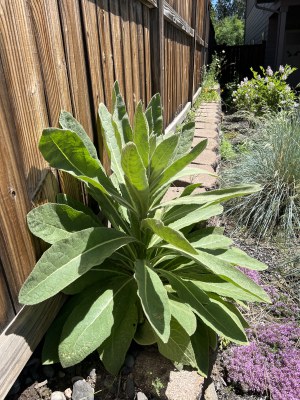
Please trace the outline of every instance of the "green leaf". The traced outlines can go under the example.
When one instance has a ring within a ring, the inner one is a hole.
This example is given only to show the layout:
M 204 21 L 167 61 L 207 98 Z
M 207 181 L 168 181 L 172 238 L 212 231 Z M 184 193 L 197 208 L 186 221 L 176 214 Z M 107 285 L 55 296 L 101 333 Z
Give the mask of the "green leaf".
M 53 128 L 48 128 L 43 131 L 39 144 L 39 148 L 44 158 L 54 168 L 62 170 L 67 172 L 74 176 L 78 179 L 96 188 L 105 193 L 118 194 L 116 190 L 107 176 L 100 162 L 91 157 L 83 142 L 75 132 Z
M 157 339 L 157 338 L 150 324 L 146 318 L 141 324 L 138 324 L 134 339 L 137 343 L 144 346 L 149 345 L 156 343 Z
M 95 284 L 96 281 L 100 283 L 112 277 L 121 276 L 128 276 L 125 270 L 120 267 L 114 265 L 111 258 L 117 253 L 115 252 L 112 256 L 104 261 L 101 265 L 94 267 L 73 282 L 62 290 L 63 293 L 67 295 L 74 295 L 79 293 L 86 289 L 86 288 Z
M 237 318 L 232 312 L 227 310 L 223 304 L 219 304 L 215 299 L 210 299 L 209 296 L 192 282 L 181 278 L 172 273 L 165 271 L 160 271 L 162 275 L 166 277 L 174 290 L 176 290 L 178 296 L 185 302 L 190 305 L 194 311 L 205 324 L 220 334 L 239 344 L 244 344 L 248 342 L 243 328 Z
M 152 111 L 152 107 L 145 109 L 145 115 L 148 123 L 149 131 L 150 139 L 153 131 L 153 120 Z M 156 137 L 156 135 L 153 135 L 153 137 Z
M 114 324 L 119 322 L 120 314 L 120 304 L 122 307 L 122 311 L 125 312 L 125 306 L 128 300 L 134 293 L 133 281 L 132 278 L 120 279 L 116 279 L 106 283 L 106 287 L 98 288 L 96 284 L 93 290 L 89 289 L 76 296 L 78 300 L 77 306 L 73 310 L 65 322 L 62 333 L 59 348 L 59 356 L 61 364 L 65 368 L 76 364 L 80 362 L 88 355 L 98 348 L 111 334 Z
M 153 127 L 153 131 L 157 136 L 162 135 L 163 131 L 163 121 L 162 110 L 160 94 L 158 93 L 151 98 L 146 111 L 151 108 L 152 112 Z
M 197 254 L 197 252 L 191 245 L 181 232 L 178 232 L 171 228 L 167 226 L 165 226 L 161 220 L 148 218 L 143 220 L 142 225 L 143 226 L 148 228 L 162 239 L 178 248 L 183 250 L 192 254 Z M 160 241 L 155 238 L 150 242 L 149 247 L 152 247 Z
M 191 195 L 194 191 L 196 189 L 202 186 L 202 184 L 200 183 L 194 183 L 196 184 L 191 184 L 185 187 L 183 191 L 179 197 L 183 197 Z
M 140 192 L 147 191 L 149 186 L 145 167 L 144 167 L 143 163 L 136 146 L 134 143 L 130 142 L 125 145 L 122 152 L 122 167 L 126 176 L 131 184 Z
M 195 315 L 192 311 L 191 308 L 175 296 L 170 296 L 169 301 L 171 313 L 172 317 L 173 316 L 186 332 L 189 336 L 193 335 L 195 333 L 197 326 L 197 321 Z
M 187 212 L 185 216 L 176 220 L 168 225 L 171 229 L 180 230 L 193 224 L 203 221 L 207 220 L 212 217 L 218 215 L 222 214 L 223 210 L 223 207 L 219 205 L 207 205 L 200 207 L 196 205 L 196 207 L 193 211 Z M 188 208 L 189 207 L 183 206 L 187 211 Z M 194 207 L 189 206 L 190 210 Z
M 114 318 L 114 323 L 110 335 L 100 346 L 98 350 L 100 357 L 107 371 L 114 375 L 117 375 L 125 360 L 126 355 L 135 333 L 137 326 L 138 316 L 136 304 L 137 297 L 136 294 L 136 285 L 134 281 L 132 283 L 124 288 L 121 295 L 115 296 L 114 303 L 114 310 L 113 314 Z
M 87 134 L 82 126 L 69 112 L 63 111 L 62 111 L 59 118 L 59 123 L 62 129 L 69 130 L 75 132 L 80 138 L 84 144 L 89 153 L 91 157 L 97 160 L 98 160 L 98 158 L 97 151 L 93 143 Z
M 142 160 L 134 143 L 130 142 L 124 146 L 122 153 L 122 167 L 124 171 L 126 179 L 127 186 L 127 190 L 129 190 L 131 195 L 134 200 L 134 204 L 138 207 L 139 214 L 142 216 L 146 215 L 148 210 L 149 204 L 149 188 L 147 174 Z
M 218 203 L 232 199 L 238 197 L 251 194 L 261 190 L 261 187 L 258 185 L 240 185 L 229 188 L 213 190 L 199 194 L 186 197 L 182 197 L 163 203 L 152 208 L 152 210 L 164 207 L 168 207 L 180 205 L 191 204 L 199 204 L 197 205 L 208 203 Z
M 63 325 L 70 314 L 77 305 L 77 297 L 70 297 L 62 307 L 58 315 L 52 323 L 50 327 L 45 334 L 45 338 L 42 351 L 42 362 L 44 365 L 58 363 L 59 361 L 58 348 L 60 341 L 61 334 L 63 329 Z
M 156 148 L 153 154 L 151 161 L 151 180 L 157 178 L 165 169 L 173 158 L 174 151 L 177 145 L 180 136 L 174 134 L 168 138 L 162 141 Z
M 170 334 L 170 321 L 171 317 L 168 296 L 165 288 L 159 277 L 154 270 L 147 266 L 144 260 L 137 260 L 135 263 L 135 276 L 138 286 L 138 295 L 141 301 L 142 307 L 147 318 L 153 329 L 163 342 L 167 342 Z
M 210 252 L 210 253 L 214 255 L 218 258 L 231 264 L 236 265 L 254 270 L 262 271 L 268 268 L 265 264 L 248 255 L 248 254 L 241 250 L 237 248 L 234 247 L 226 250 L 221 249 Z M 197 247 L 199 246 L 194 246 Z
M 197 329 L 193 336 L 191 337 L 191 341 L 195 356 L 196 363 L 197 365 L 198 371 L 202 376 L 207 377 L 209 370 L 209 335 L 208 331 L 211 329 L 205 325 L 202 321 L 198 319 L 197 322 Z
M 25 282 L 21 289 L 19 296 L 20 303 L 29 305 L 36 304 L 53 296 L 80 277 L 94 266 L 100 264 L 108 257 L 119 248 L 133 241 L 135 239 L 111 228 L 101 228 L 91 228 L 78 232 L 73 233 L 66 239 L 61 240 L 52 245 L 42 256 Z
M 169 166 L 160 176 L 153 184 L 154 189 L 161 186 L 165 183 L 169 182 L 170 179 L 175 175 L 182 170 L 192 162 L 205 148 L 207 144 L 207 138 L 199 143 L 186 155 L 178 159 Z
M 129 118 L 126 109 L 125 103 L 120 93 L 118 92 L 119 93 L 115 93 L 114 100 L 114 106 L 113 119 L 117 126 L 119 133 L 120 133 L 121 141 L 123 145 L 128 142 L 133 140 L 133 136 L 132 129 L 130 125 Z
M 116 132 L 113 124 L 113 120 L 111 115 L 107 109 L 104 104 L 100 103 L 98 111 L 99 119 L 101 127 L 101 132 L 106 149 L 109 157 L 111 161 L 111 168 L 117 177 L 119 182 L 124 182 L 123 172 L 121 166 L 121 151 L 119 147 L 118 140 L 116 136 Z
M 171 360 L 184 365 L 188 365 L 198 369 L 195 356 L 190 337 L 179 323 L 175 319 L 171 319 L 171 330 L 169 339 L 167 343 L 163 343 L 160 339 L 157 340 L 159 352 L 165 357 Z
M 144 164 L 145 168 L 147 168 L 149 163 L 149 129 L 147 120 L 143 112 L 143 108 L 141 100 L 137 106 L 134 117 L 134 121 L 133 138 L 137 148 L 139 154 Z
M 194 135 L 195 127 L 195 123 L 193 122 L 189 122 L 182 126 L 181 133 L 180 133 L 177 147 L 174 158 L 174 161 L 181 158 L 182 157 L 189 151 L 192 145 Z
M 229 238 L 223 235 L 211 234 L 212 235 L 207 235 L 200 237 L 198 237 L 195 241 L 191 240 L 193 247 L 211 250 L 212 249 L 217 249 L 220 251 L 225 248 L 226 249 L 234 242 Z
M 46 242 L 52 244 L 62 239 L 68 238 L 73 232 L 77 232 L 88 228 L 101 226 L 101 223 L 92 218 L 88 215 L 82 212 L 76 210 L 67 205 L 49 203 L 40 206 L 30 211 L 27 216 L 27 221 L 30 231 L 36 236 L 42 239 Z
M 250 293 L 258 298 L 258 301 L 262 301 L 270 303 L 269 297 L 263 289 L 244 274 L 237 268 L 226 262 L 221 260 L 214 256 L 206 252 L 198 250 L 198 255 L 193 255 L 189 253 L 182 250 L 178 250 L 176 247 L 169 245 L 164 245 L 165 248 L 173 249 L 189 258 L 193 260 L 198 264 L 205 267 L 209 270 L 223 279 L 241 287 L 241 288 Z
M 211 274 L 197 273 L 196 268 L 189 270 L 188 267 L 185 271 L 184 267 L 182 270 L 176 270 L 176 274 L 181 276 L 183 278 L 191 280 L 198 287 L 202 290 L 206 292 L 210 292 L 218 294 L 218 295 L 238 300 L 254 302 L 261 302 L 262 300 L 256 296 L 245 290 L 239 286 L 231 282 L 229 282 L 221 278 L 217 275 Z
M 86 206 L 81 202 L 64 193 L 58 193 L 56 196 L 56 202 L 59 204 L 65 204 L 71 207 L 76 210 L 84 213 L 88 215 L 92 218 L 94 219 L 101 224 L 100 219 L 94 213 L 91 208 L 90 208 Z

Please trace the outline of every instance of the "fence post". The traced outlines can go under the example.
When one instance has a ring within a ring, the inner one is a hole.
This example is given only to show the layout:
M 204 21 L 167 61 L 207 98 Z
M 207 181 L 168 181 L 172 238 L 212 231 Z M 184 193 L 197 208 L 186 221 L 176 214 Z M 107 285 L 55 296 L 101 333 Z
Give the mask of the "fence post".
M 157 0 L 157 7 L 153 8 L 150 15 L 151 21 L 150 29 L 151 63 L 152 85 L 152 94 L 159 92 L 161 96 L 162 107 L 164 104 L 164 0 Z
M 198 21 L 197 14 L 197 10 L 198 2 L 197 0 L 193 0 L 192 5 L 191 26 L 194 30 L 194 36 L 191 40 L 190 54 L 190 58 L 189 79 L 189 93 L 188 98 L 191 103 L 193 103 L 194 87 L 194 82 L 195 60 L 196 44 L 197 26 Z

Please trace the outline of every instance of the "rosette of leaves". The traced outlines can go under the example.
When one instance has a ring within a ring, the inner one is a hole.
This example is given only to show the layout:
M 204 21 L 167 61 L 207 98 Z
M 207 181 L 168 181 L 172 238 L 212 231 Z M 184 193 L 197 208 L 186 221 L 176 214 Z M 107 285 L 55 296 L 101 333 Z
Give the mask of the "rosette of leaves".
M 162 109 L 159 94 L 153 96 L 144 113 L 141 102 L 137 105 L 132 128 L 116 82 L 113 92 L 113 109 L 111 115 L 103 103 L 99 107 L 99 128 L 111 165 L 112 174 L 108 176 L 98 158 L 95 147 L 79 123 L 68 113 L 62 111 L 59 128 L 44 129 L 39 145 L 40 151 L 51 167 L 67 172 L 85 184 L 88 193 L 98 202 L 101 213 L 110 223 L 110 228 L 103 226 L 98 215 L 84 205 L 63 194 L 58 195 L 57 203 L 41 205 L 28 213 L 28 226 L 32 233 L 52 245 L 42 256 L 21 289 L 19 299 L 21 303 L 29 305 L 41 302 L 55 295 L 61 291 L 70 296 L 46 336 L 43 354 L 44 363 L 60 362 L 65 368 L 78 363 L 96 349 L 108 372 L 116 374 L 122 366 L 127 351 L 133 339 L 140 344 L 156 344 L 162 355 L 176 362 L 194 367 L 203 375 L 207 375 L 209 347 L 216 347 L 217 333 L 240 345 L 248 342 L 243 328 L 247 325 L 232 301 L 269 301 L 265 292 L 238 269 L 236 265 L 258 270 L 265 269 L 264 265 L 232 246 L 232 241 L 218 229 L 204 227 L 198 223 L 221 213 L 223 209 L 220 203 L 231 198 L 256 192 L 259 188 L 247 185 L 192 195 L 196 185 L 187 186 L 179 198 L 165 202 L 161 201 L 172 183 L 184 175 L 199 174 L 200 170 L 187 167 L 206 148 L 205 140 L 193 147 L 194 123 L 185 124 L 179 134 L 163 135 Z

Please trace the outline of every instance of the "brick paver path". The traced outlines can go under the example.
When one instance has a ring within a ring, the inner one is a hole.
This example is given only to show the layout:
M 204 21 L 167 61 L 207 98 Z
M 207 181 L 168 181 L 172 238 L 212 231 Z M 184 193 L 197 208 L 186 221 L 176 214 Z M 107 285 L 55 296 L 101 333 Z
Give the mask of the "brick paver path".
M 206 149 L 191 163 L 190 167 L 197 168 L 210 172 L 215 173 L 217 169 L 219 158 L 218 154 L 219 142 L 219 131 L 221 120 L 221 106 L 219 102 L 212 102 L 210 103 L 202 103 L 196 113 L 195 122 L 195 133 L 193 141 L 193 147 L 198 143 L 204 139 L 208 139 L 208 143 Z M 182 180 L 176 182 L 169 190 L 163 201 L 166 201 L 178 197 L 186 186 L 192 183 L 201 183 L 202 185 L 193 192 L 194 194 L 215 188 L 217 185 L 217 178 L 200 172 L 199 175 L 195 175 L 181 179 Z

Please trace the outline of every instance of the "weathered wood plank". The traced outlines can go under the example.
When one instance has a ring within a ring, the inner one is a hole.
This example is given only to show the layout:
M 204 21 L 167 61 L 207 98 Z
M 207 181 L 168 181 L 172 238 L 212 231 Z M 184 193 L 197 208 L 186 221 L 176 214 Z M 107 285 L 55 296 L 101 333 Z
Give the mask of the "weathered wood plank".
M 151 71 L 151 64 L 150 43 L 150 12 L 145 6 L 143 9 L 143 16 L 144 36 L 144 40 L 145 62 L 145 77 L 146 83 L 145 81 L 146 91 L 146 102 L 147 104 L 150 100 L 152 96 L 152 92 Z
M 164 2 L 164 16 L 166 20 L 188 35 L 192 37 L 194 37 L 194 30 L 177 12 L 166 2 Z
M 29 0 L 28 3 L 31 13 L 34 36 L 36 41 L 44 87 L 44 91 L 47 103 L 47 109 L 50 126 L 58 126 L 59 115 L 62 109 L 73 113 L 72 106 L 63 43 L 62 33 L 60 29 L 60 20 L 57 0 L 50 2 L 47 0 Z M 62 190 L 66 193 L 77 199 L 81 199 L 80 184 L 76 179 L 65 173 L 59 172 L 58 174 L 60 181 Z M 42 190 L 39 195 L 39 198 L 47 193 Z M 52 185 L 45 189 L 48 193 Z M 32 200 L 36 201 L 33 195 Z M 45 182 L 46 187 L 48 182 Z
M 157 0 L 138 0 L 149 8 L 152 8 L 157 7 Z
M 70 82 L 70 88 L 73 110 L 75 118 L 81 123 L 89 136 L 93 139 L 93 129 L 91 117 L 91 113 L 87 75 L 86 63 L 80 14 L 79 4 L 77 0 L 59 0 L 59 6 L 62 24 L 63 36 L 65 52 L 68 74 Z
M 63 303 L 64 296 L 59 295 L 36 306 L 27 306 L 23 308 L 12 322 L 0 336 L 0 353 L 2 356 L 0 359 L 0 399 L 4 399 L 17 377 L 32 354 L 34 350 L 51 324 L 58 311 Z
M 146 88 L 145 65 L 145 55 L 144 38 L 143 19 L 143 15 L 142 4 L 138 1 L 135 5 L 135 12 L 137 31 L 138 53 L 138 63 L 139 67 L 138 71 L 139 75 L 139 79 L 141 83 L 140 88 L 140 98 L 145 104 L 146 100 Z
M 2 332 L 15 315 L 14 308 L 10 297 L 9 290 L 5 277 L 4 271 L 2 266 L 1 259 L 0 260 L 0 333 Z
M 131 65 L 133 81 L 133 99 L 134 109 L 135 109 L 140 99 L 141 99 L 140 90 L 139 63 L 138 47 L 137 28 L 135 8 L 136 4 L 136 0 L 129 1 L 129 10 L 130 26 L 131 48 Z
M 205 44 L 204 40 L 198 35 L 200 34 L 196 34 L 196 41 L 199 45 L 204 46 Z
M 196 35 L 193 36 L 195 37 L 191 39 L 190 52 L 190 58 L 189 79 L 189 91 L 188 98 L 191 103 L 193 102 L 194 88 L 194 82 L 195 62 L 196 40 Z M 193 0 L 192 5 L 191 25 L 194 30 L 194 32 L 197 32 L 197 17 L 196 19 L 197 13 L 197 0 Z
M 165 72 L 164 65 L 164 14 L 163 16 L 164 7 L 163 0 L 157 0 L 157 8 L 151 10 L 150 18 L 151 22 L 150 38 L 151 46 L 151 63 L 152 85 L 153 94 L 160 92 L 163 107 L 164 105 L 164 76 Z

